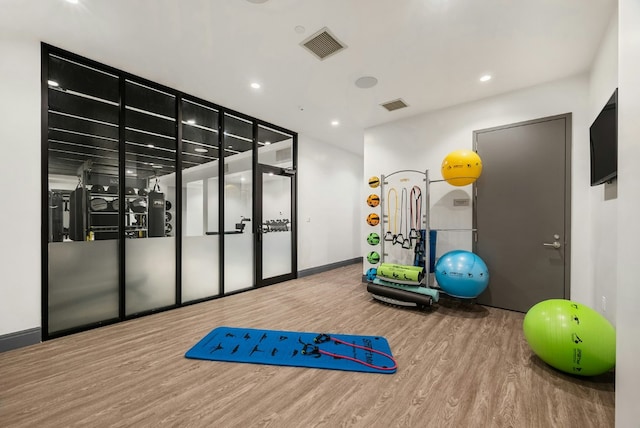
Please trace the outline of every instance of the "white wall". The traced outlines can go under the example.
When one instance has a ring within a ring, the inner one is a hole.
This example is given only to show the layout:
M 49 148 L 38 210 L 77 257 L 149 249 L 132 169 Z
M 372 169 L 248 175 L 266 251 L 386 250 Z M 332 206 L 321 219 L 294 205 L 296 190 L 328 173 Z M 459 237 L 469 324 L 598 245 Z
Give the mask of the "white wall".
M 590 206 L 589 210 L 591 233 L 590 258 L 593 272 L 594 294 L 594 308 L 606 317 L 614 326 L 616 322 L 616 295 L 617 273 L 612 267 L 616 265 L 617 253 L 617 212 L 618 208 L 617 193 L 617 181 L 613 183 L 595 186 L 589 190 Z M 618 85 L 618 18 L 617 11 L 612 16 L 607 31 L 599 49 L 590 74 L 589 86 L 588 123 L 592 123 L 600 112 Z
M 304 135 L 299 135 L 298 146 L 298 269 L 302 270 L 341 261 L 360 257 L 359 224 L 364 222 L 360 212 L 360 201 L 356 199 L 362 188 L 363 161 L 362 157 L 333 145 L 327 144 Z
M 365 131 L 364 162 L 364 177 L 402 169 L 430 170 L 433 178 L 440 173 L 441 160 L 453 149 L 472 149 L 472 132 L 477 130 L 571 112 L 572 116 L 572 246 L 571 275 L 571 298 L 593 307 L 594 294 L 589 246 L 590 241 L 589 202 L 589 141 L 588 131 L 589 119 L 587 106 L 589 88 L 587 75 L 581 75 L 442 110 L 371 128 Z M 433 194 L 431 200 L 432 204 L 445 197 L 451 188 L 432 186 Z M 466 214 L 466 224 L 458 227 L 471 227 L 471 209 Z M 361 236 L 366 236 L 367 228 L 362 225 Z M 363 255 L 368 249 L 363 242 L 361 249 Z M 367 209 L 362 206 L 363 218 Z M 471 191 L 470 187 L 459 190 Z
M 0 143 L 3 153 L 0 157 L 0 182 L 4 183 L 2 208 L 0 212 L 0 222 L 3 226 L 0 253 L 0 335 L 39 327 L 41 318 L 40 307 L 40 248 L 41 227 L 40 179 L 40 44 L 35 40 L 15 40 L 4 38 L 0 42 L 0 57 L 5 58 L 0 63 L 0 92 L 3 98 L 0 108 L 2 123 L 0 127 Z
M 637 171 L 640 158 L 640 27 L 640 3 L 636 0 L 619 0 L 619 60 L 618 65 L 619 75 L 619 137 L 618 214 L 618 240 L 617 263 L 618 278 L 617 301 L 617 320 L 616 413 L 616 427 L 640 427 L 640 367 L 637 360 L 640 355 L 640 317 L 638 317 L 638 306 L 640 302 L 640 285 L 638 273 L 638 242 L 640 235 L 640 222 L 637 215 L 640 210 L 640 188 Z

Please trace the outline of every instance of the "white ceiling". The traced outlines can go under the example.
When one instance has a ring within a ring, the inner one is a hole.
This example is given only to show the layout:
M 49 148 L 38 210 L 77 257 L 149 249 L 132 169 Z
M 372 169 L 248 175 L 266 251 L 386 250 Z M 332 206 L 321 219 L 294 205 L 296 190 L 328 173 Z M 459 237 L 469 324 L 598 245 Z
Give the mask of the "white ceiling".
M 0 0 L 0 38 L 22 38 L 43 41 L 114 67 L 327 142 L 340 145 L 355 153 L 362 153 L 363 129 L 394 120 L 522 88 L 587 71 L 590 67 L 617 0 L 270 0 L 261 4 L 244 0 L 80 0 L 77 6 L 62 0 Z M 300 46 L 300 42 L 325 26 L 349 48 L 321 61 Z M 401 98 L 411 107 L 389 113 L 378 104 Z M 380 83 L 372 89 L 359 89 L 353 83 L 361 76 L 375 76 Z M 487 83 L 479 83 L 479 76 L 488 73 L 495 77 Z M 248 85 L 255 80 L 263 85 L 258 91 Z M 305 33 L 295 32 L 295 26 L 304 26 Z M 340 126 L 332 128 L 330 121 L 340 120 Z

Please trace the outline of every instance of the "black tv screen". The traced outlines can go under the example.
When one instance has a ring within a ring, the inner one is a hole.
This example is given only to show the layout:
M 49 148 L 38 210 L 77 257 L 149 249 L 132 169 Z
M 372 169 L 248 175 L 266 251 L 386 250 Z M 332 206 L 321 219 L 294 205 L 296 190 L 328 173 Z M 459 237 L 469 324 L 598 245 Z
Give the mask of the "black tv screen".
M 617 176 L 617 97 L 618 89 L 616 89 L 611 97 L 591 126 L 590 129 L 590 154 L 591 186 L 595 186 L 609 181 Z

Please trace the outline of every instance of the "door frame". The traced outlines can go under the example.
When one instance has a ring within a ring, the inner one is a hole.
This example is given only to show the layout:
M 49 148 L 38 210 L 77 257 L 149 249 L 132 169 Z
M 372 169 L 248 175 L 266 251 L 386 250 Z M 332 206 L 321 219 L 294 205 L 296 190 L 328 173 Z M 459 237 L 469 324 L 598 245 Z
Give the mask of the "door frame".
M 256 186 L 254 196 L 254 250 L 256 266 L 255 277 L 256 288 L 270 285 L 297 278 L 297 195 L 296 170 L 291 168 L 285 168 L 262 164 L 257 164 L 256 169 Z M 291 230 L 291 272 L 289 273 L 268 278 L 263 278 L 263 254 L 262 241 L 263 207 L 263 176 L 270 173 L 281 176 L 291 178 Z
M 485 133 L 555 120 L 561 119 L 565 119 L 565 157 L 564 180 L 564 227 L 565 233 L 563 234 L 564 264 L 564 299 L 570 299 L 571 293 L 571 217 L 572 183 L 571 177 L 572 173 L 571 150 L 572 152 L 572 112 L 530 120 L 489 128 L 482 129 L 473 131 L 473 149 L 476 153 L 478 149 L 478 135 Z M 473 229 L 477 231 L 477 191 L 476 184 L 474 181 L 473 186 Z M 474 232 L 473 247 L 473 252 L 477 252 L 477 232 Z

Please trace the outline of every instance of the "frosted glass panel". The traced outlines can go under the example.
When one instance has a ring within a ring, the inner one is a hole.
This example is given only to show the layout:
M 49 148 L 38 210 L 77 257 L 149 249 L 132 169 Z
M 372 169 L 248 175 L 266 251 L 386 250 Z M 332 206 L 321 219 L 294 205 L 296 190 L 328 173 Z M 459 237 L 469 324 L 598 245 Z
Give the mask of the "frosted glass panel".
M 185 235 L 190 237 L 193 236 L 200 236 L 204 234 L 203 225 L 204 207 L 204 202 L 203 181 L 196 181 L 194 182 L 186 183 L 186 185 L 184 197 L 186 201 L 185 230 Z
M 219 182 L 217 177 L 213 177 L 215 178 L 210 178 L 206 181 L 207 199 L 208 208 L 207 213 L 207 226 L 206 228 L 207 232 L 218 232 L 219 212 L 218 197 L 219 191 L 218 184 Z
M 269 174 L 263 174 L 262 200 L 263 223 L 262 228 L 264 232 L 262 236 L 262 278 L 265 279 L 280 275 L 291 273 L 292 269 L 291 261 L 292 251 L 291 241 L 292 237 L 291 226 L 292 213 L 291 206 L 291 177 Z
M 292 269 L 291 262 L 291 231 L 286 232 L 268 233 L 263 235 L 263 255 L 262 259 L 263 263 L 263 278 L 269 278 L 280 275 L 291 273 Z
M 249 288 L 255 285 L 253 222 L 251 218 L 253 209 L 252 161 L 253 147 L 253 123 L 244 119 L 225 114 L 224 123 L 225 132 L 224 137 L 225 166 L 224 183 L 224 231 L 220 231 L 225 237 L 224 260 L 225 264 L 224 277 L 224 291 L 229 292 Z
M 104 240 L 106 241 L 52 243 L 48 244 L 49 268 L 48 320 L 49 324 L 48 332 L 51 333 L 118 317 L 118 279 L 117 240 Z
M 254 275 L 253 238 L 253 234 L 249 232 L 246 233 L 230 234 L 225 235 L 225 293 L 231 292 L 252 287 L 254 284 Z
M 219 261 L 218 256 L 219 240 L 219 236 L 194 236 L 183 238 L 182 257 L 183 255 L 182 273 L 182 300 L 185 302 L 218 295 L 220 294 L 219 279 Z
M 131 239 L 126 241 L 126 314 L 128 315 L 175 304 L 175 237 L 161 237 L 150 239 Z
M 220 295 L 220 238 L 218 232 L 218 222 L 219 200 L 218 196 L 219 152 L 218 131 L 219 111 L 192 101 L 182 99 L 183 112 L 182 125 L 183 134 L 182 207 L 182 301 L 187 302 Z

